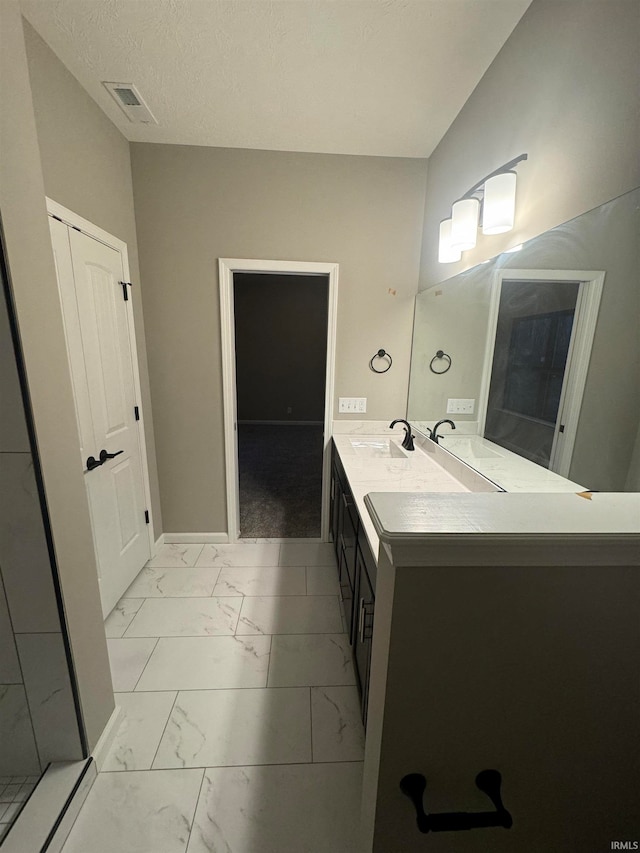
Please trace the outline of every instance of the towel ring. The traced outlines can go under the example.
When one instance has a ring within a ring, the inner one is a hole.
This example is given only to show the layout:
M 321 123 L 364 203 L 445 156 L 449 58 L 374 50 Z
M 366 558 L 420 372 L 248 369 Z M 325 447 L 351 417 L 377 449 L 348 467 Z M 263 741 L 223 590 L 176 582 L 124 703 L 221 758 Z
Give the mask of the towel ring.
M 452 363 L 451 357 L 442 350 L 438 350 L 433 358 L 432 358 L 429 366 L 431 371 L 435 374 L 443 374 L 447 372 L 450 368 Z M 442 370 L 435 370 L 433 365 L 436 360 L 443 359 L 447 361 L 446 367 Z
M 392 365 L 392 356 L 383 349 L 379 349 L 375 355 L 371 359 L 369 363 L 370 369 L 374 372 L 380 374 L 384 373 L 388 371 Z M 377 369 L 374 365 L 374 359 L 382 359 L 388 359 L 388 365 L 383 369 Z

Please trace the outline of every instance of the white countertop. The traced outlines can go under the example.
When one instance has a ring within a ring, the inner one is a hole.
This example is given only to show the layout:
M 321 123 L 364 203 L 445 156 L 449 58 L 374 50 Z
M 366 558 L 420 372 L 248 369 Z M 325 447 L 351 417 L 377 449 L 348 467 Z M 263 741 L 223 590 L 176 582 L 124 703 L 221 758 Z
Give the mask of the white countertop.
M 400 495 L 385 492 L 368 494 L 367 500 L 378 534 L 383 541 L 391 543 L 412 540 L 432 540 L 442 537 L 496 536 L 502 538 L 527 534 L 537 537 L 579 536 L 589 538 L 640 536 L 640 493 L 597 493 L 513 494 L 502 492 L 479 494 L 457 494 L 435 495 L 417 493 Z
M 465 462 L 508 492 L 575 492 L 584 491 L 585 487 L 573 482 L 478 435 L 457 435 L 453 433 L 444 436 L 440 441 L 440 446 Z
M 333 438 L 345 471 L 372 552 L 377 560 L 380 537 L 376 525 L 391 536 L 462 532 L 459 526 L 464 519 L 465 532 L 489 532 L 492 521 L 490 517 L 503 504 L 487 498 L 450 504 L 441 497 L 443 493 L 500 493 L 500 488 L 524 496 L 537 494 L 537 501 L 510 503 L 510 507 L 522 507 L 523 515 L 551 506 L 545 497 L 560 493 L 573 494 L 584 491 L 582 487 L 477 435 L 446 436 L 438 446 L 418 432 L 415 439 L 416 449 L 403 458 L 363 455 L 369 452 L 357 444 L 393 441 L 397 452 L 401 453 L 402 429 L 391 430 L 380 422 L 335 422 Z M 549 524 L 565 531 L 574 510 L 579 518 L 595 518 L 592 512 L 580 512 L 579 507 L 588 502 L 584 497 L 559 503 L 557 517 L 551 518 L 547 509 L 543 514 Z M 379 514 L 374 522 L 364 499 L 368 493 L 376 493 L 374 505 Z M 509 518 L 517 525 L 518 514 L 511 516 L 511 508 L 503 520 L 499 514 L 494 518 L 497 525 Z M 622 497 L 620 503 L 634 512 L 633 503 Z M 489 508 L 489 517 L 484 514 L 484 507 Z M 562 514 L 566 507 L 569 514 L 566 518 Z M 428 498 L 430 493 L 437 493 L 438 497 Z
M 378 559 L 379 539 L 374 524 L 364 502 L 364 496 L 370 492 L 410 493 L 421 492 L 468 492 L 469 489 L 419 448 L 407 454 L 405 458 L 371 457 L 359 454 L 358 448 L 353 442 L 391 441 L 401 454 L 401 436 L 387 434 L 334 434 L 333 438 L 342 463 L 373 555 Z

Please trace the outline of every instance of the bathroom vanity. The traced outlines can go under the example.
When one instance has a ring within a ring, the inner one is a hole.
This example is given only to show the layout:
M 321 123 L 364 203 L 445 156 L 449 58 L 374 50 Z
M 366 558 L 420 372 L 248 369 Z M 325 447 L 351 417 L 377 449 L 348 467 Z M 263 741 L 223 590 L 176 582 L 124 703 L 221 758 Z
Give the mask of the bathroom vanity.
M 468 492 L 529 491 L 582 491 L 582 487 L 473 435 L 450 439 L 452 452 L 416 433 L 414 451 L 404 450 L 396 433 L 387 428 L 378 434 L 362 434 L 334 435 L 332 451 L 330 525 L 338 569 L 345 628 L 350 640 L 361 701 L 363 723 L 366 728 L 378 558 L 380 539 L 365 498 L 369 492 L 449 494 Z M 495 477 L 495 482 L 475 470 L 471 464 L 480 459 Z
M 638 732 L 640 693 L 637 665 L 640 637 L 640 495 L 628 493 L 585 493 L 583 487 L 541 470 L 538 492 L 532 474 L 509 492 L 436 444 L 418 436 L 416 452 L 403 452 L 400 437 L 385 431 L 365 436 L 362 424 L 351 433 L 334 435 L 332 525 L 346 614 L 362 695 L 366 732 L 362 811 L 362 849 L 383 853 L 396 850 L 447 853 L 560 850 L 567 853 L 609 849 L 611 840 L 637 837 L 636 794 L 640 787 Z M 423 834 L 417 829 L 415 804 L 400 790 L 400 780 L 412 773 L 427 778 L 422 808 L 430 815 L 491 813 L 493 803 L 473 784 L 478 772 L 491 769 L 502 774 L 502 799 L 514 826 Z M 480 440 L 460 436 L 467 453 L 500 452 Z
M 433 493 L 498 490 L 494 484 L 434 446 L 432 453 L 423 439 L 418 438 L 419 447 L 412 453 L 403 449 L 397 436 L 386 431 L 376 435 L 334 435 L 331 480 L 330 526 L 336 555 L 346 631 L 350 639 L 361 701 L 363 722 L 366 728 L 371 650 L 374 619 L 379 538 L 365 503 L 365 496 L 369 491 L 386 490 L 400 492 L 424 490 Z M 458 478 L 431 456 L 444 457 Z

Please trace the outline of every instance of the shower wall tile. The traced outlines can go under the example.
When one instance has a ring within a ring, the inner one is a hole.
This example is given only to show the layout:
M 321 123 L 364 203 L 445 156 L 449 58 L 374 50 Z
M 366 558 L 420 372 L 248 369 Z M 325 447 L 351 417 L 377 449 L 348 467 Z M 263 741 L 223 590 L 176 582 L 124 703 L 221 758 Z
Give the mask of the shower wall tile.
M 15 645 L 13 632 L 9 616 L 8 608 L 2 582 L 2 577 L 0 571 L 0 684 L 5 684 L 20 683 L 22 679 Z
M 13 629 L 16 633 L 43 632 L 60 632 L 60 625 L 48 552 L 44 532 L 31 455 L 27 453 L 0 453 L 0 562 Z
M 0 742 L 2 746 L 0 753 L 0 776 L 14 776 L 39 774 L 41 770 L 24 687 L 21 683 L 20 685 L 0 685 Z
M 38 751 L 42 762 L 80 760 L 83 756 L 77 728 L 73 723 L 75 719 L 75 710 L 62 633 L 50 634 L 18 634 L 16 639 Z
M 62 638 L 60 620 L 31 452 L 27 426 L 4 294 L 0 294 L 0 463 L 0 777 L 39 775 L 47 761 L 58 759 L 71 760 L 81 757 L 79 734 Z

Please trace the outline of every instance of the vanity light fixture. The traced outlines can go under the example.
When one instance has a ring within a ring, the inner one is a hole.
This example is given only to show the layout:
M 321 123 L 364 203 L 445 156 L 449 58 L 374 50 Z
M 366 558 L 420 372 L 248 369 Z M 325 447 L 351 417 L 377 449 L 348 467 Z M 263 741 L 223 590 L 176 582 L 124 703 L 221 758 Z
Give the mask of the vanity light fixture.
M 483 219 L 482 230 L 484 235 L 493 235 L 507 232 L 513 229 L 515 214 L 516 175 L 513 170 L 499 174 L 486 180 L 484 187 Z
M 500 167 L 485 177 L 453 204 L 451 218 L 440 222 L 439 263 L 450 263 L 460 260 L 461 252 L 475 247 L 479 223 L 485 235 L 505 233 L 513 228 L 515 219 L 516 165 L 528 158 L 528 154 L 524 153 Z
M 439 250 L 438 259 L 440 263 L 447 263 L 456 262 L 461 259 L 461 250 L 458 249 L 454 250 L 451 244 L 451 239 L 452 219 L 451 218 L 441 221 L 440 225 L 439 240 Z
M 464 251 L 476 247 L 477 233 L 480 210 L 480 200 L 474 196 L 470 198 L 463 198 L 455 202 L 452 207 L 451 245 L 454 250 Z

